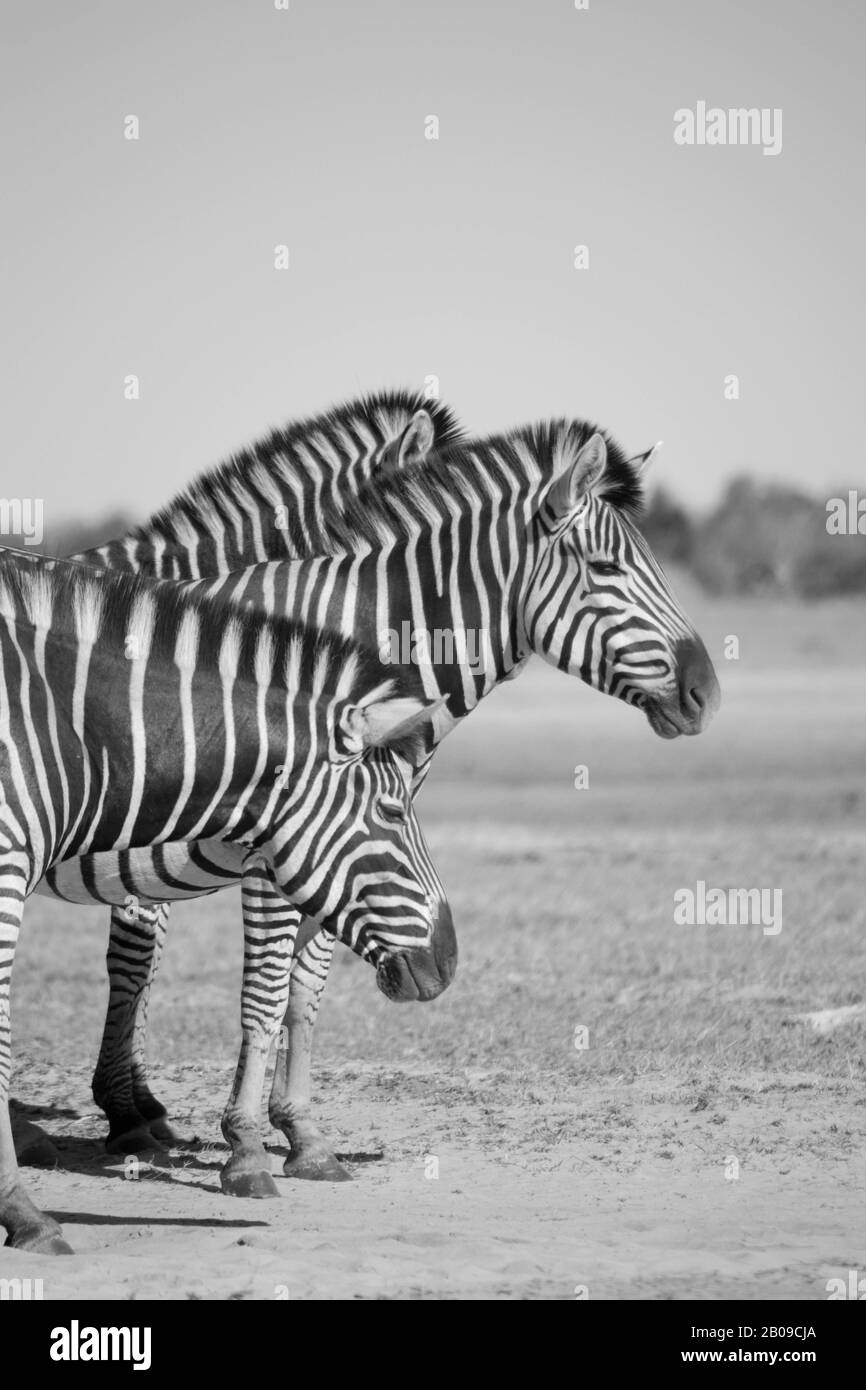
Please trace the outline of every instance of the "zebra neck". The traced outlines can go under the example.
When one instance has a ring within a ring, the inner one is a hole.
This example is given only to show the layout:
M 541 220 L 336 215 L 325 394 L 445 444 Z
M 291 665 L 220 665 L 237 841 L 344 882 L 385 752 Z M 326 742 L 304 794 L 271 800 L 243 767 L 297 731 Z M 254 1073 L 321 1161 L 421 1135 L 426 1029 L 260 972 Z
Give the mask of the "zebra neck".
M 419 693 L 429 698 L 447 697 L 447 715 L 437 722 L 438 740 L 501 682 L 510 679 L 523 660 L 519 621 L 528 551 L 521 528 L 508 528 L 510 536 L 489 527 L 483 547 L 467 534 L 461 519 L 450 518 L 444 525 L 422 529 L 417 537 L 401 542 L 371 560 L 369 573 L 361 561 L 343 583 L 354 583 L 357 595 L 351 607 L 357 636 L 377 648 L 381 661 L 418 675 Z

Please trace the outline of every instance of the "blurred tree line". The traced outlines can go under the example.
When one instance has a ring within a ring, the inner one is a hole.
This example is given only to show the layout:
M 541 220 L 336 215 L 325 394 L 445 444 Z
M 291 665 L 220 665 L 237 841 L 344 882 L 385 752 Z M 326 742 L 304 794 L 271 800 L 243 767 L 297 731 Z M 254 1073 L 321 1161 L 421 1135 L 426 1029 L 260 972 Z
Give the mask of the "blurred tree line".
M 766 594 L 812 598 L 866 591 L 866 534 L 828 534 L 826 499 L 816 499 L 787 486 L 761 483 L 746 475 L 732 479 L 715 508 L 701 519 L 691 514 L 662 487 L 652 494 L 641 527 L 661 563 L 677 564 L 690 570 L 707 591 L 714 594 Z M 848 502 L 848 488 L 841 488 L 831 494 Z

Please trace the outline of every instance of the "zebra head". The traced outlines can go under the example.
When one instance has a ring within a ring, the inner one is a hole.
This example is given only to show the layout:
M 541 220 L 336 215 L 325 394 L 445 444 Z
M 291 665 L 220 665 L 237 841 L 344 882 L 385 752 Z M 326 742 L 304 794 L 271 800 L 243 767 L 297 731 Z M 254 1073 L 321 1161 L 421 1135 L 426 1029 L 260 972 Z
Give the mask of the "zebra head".
M 436 997 L 449 985 L 456 969 L 457 944 L 449 905 L 414 812 L 411 791 L 414 761 L 420 753 L 419 735 L 442 702 L 382 695 L 359 703 L 340 701 L 326 735 L 329 755 L 309 781 L 302 805 L 293 807 L 291 830 L 284 853 L 276 855 L 274 866 L 280 886 L 295 903 L 375 968 L 379 988 L 392 1001 L 425 1001 Z
M 665 739 L 702 732 L 719 705 L 719 684 L 705 646 L 680 607 L 652 551 L 629 514 L 640 500 L 640 478 L 655 450 L 628 461 L 597 431 L 587 440 L 585 428 L 564 426 L 559 441 L 559 467 L 532 520 L 533 566 L 524 604 L 523 625 L 529 647 L 559 669 L 578 676 L 593 687 L 643 709 L 654 732 Z

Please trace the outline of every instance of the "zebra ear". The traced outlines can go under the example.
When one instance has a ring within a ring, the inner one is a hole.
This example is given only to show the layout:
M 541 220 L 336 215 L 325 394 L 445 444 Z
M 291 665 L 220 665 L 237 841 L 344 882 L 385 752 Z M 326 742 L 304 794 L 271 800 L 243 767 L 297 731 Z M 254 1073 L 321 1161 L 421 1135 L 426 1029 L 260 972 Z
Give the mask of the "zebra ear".
M 366 724 L 366 746 L 386 746 L 400 742 L 419 732 L 432 721 L 436 712 L 446 704 L 446 697 L 428 701 L 412 698 L 398 698 L 378 702 L 365 708 Z
M 646 472 L 657 455 L 663 446 L 663 441 L 658 441 L 653 447 L 641 454 L 635 456 L 628 461 L 629 465 L 634 469 L 637 476 L 642 477 Z
M 402 469 L 424 462 L 433 446 L 435 435 L 433 422 L 427 411 L 420 409 L 414 415 L 400 438 L 397 454 L 396 466 Z
M 607 452 L 604 437 L 596 432 L 579 450 L 555 479 L 545 498 L 546 507 L 556 518 L 563 519 L 576 511 L 580 504 L 603 475 L 607 462 Z
M 345 708 L 340 718 L 341 750 L 345 756 L 357 755 L 370 747 L 388 746 L 412 739 L 432 720 L 435 714 L 446 702 L 446 697 L 431 701 L 407 697 L 392 697 L 378 700 L 366 705 L 352 705 Z

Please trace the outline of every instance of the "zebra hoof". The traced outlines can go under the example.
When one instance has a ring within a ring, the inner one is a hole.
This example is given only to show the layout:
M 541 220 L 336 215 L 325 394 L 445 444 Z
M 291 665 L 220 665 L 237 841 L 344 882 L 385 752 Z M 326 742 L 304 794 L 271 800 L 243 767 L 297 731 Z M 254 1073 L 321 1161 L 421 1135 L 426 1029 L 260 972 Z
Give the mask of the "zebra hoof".
M 53 1255 L 71 1255 L 75 1253 L 63 1237 L 59 1227 L 46 1229 L 42 1228 L 21 1231 L 7 1243 L 8 1247 L 34 1253 Z
M 167 1149 L 158 1141 L 147 1127 L 142 1126 L 110 1137 L 106 1140 L 106 1150 L 109 1154 L 126 1155 L 167 1154 Z
M 155 1141 L 166 1148 L 193 1149 L 199 1147 L 199 1140 L 197 1136 L 186 1137 L 178 1133 L 166 1119 L 157 1119 L 148 1123 L 148 1130 Z
M 220 1177 L 221 1187 L 224 1194 L 233 1197 L 260 1199 L 278 1198 L 280 1194 L 278 1187 L 270 1172 L 264 1170 L 232 1172 L 224 1169 Z
M 17 1158 L 20 1166 L 45 1167 L 56 1167 L 60 1161 L 59 1153 L 52 1141 L 39 1127 L 26 1121 L 15 1126 L 13 1133 Z
M 50 1139 L 46 1136 L 42 1136 L 39 1140 L 30 1143 L 17 1154 L 19 1166 L 42 1168 L 53 1168 L 60 1165 L 60 1154 Z
M 295 1157 L 290 1156 L 284 1161 L 283 1172 L 285 1177 L 302 1180 L 339 1182 L 352 1181 L 352 1176 L 333 1154 L 327 1151 L 320 1155 L 302 1152 Z

